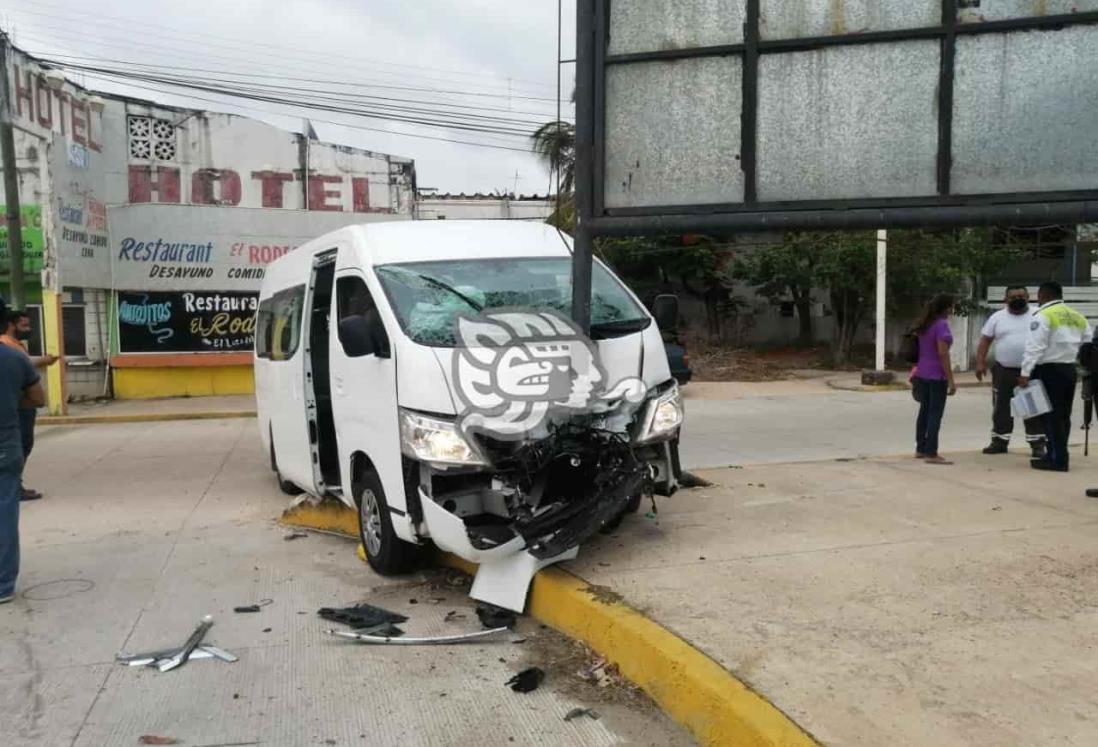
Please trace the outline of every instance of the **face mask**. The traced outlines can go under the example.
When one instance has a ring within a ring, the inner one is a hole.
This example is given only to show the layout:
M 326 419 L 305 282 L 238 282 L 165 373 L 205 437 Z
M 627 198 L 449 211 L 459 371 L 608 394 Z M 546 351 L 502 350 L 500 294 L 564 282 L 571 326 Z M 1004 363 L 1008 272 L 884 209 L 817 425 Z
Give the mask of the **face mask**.
M 1025 298 L 1012 298 L 1008 304 L 1009 309 L 1016 314 L 1020 314 L 1027 310 L 1029 304 Z

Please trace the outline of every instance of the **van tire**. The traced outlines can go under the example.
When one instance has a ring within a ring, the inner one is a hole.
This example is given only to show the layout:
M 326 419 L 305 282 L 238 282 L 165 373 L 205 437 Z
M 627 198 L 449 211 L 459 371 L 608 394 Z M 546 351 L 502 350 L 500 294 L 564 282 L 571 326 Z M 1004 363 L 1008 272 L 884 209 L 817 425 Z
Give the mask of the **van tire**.
M 361 482 L 355 486 L 355 500 L 358 510 L 360 540 L 371 568 L 378 573 L 385 576 L 400 574 L 412 570 L 420 560 L 421 552 L 418 546 L 404 541 L 397 536 L 393 527 L 389 508 L 380 479 L 374 470 L 369 469 L 362 476 Z
M 275 454 L 272 435 L 270 443 L 270 451 L 271 469 L 275 472 L 280 490 L 286 495 L 291 496 L 296 496 L 301 495 L 304 491 L 295 484 L 284 479 L 279 470 Z

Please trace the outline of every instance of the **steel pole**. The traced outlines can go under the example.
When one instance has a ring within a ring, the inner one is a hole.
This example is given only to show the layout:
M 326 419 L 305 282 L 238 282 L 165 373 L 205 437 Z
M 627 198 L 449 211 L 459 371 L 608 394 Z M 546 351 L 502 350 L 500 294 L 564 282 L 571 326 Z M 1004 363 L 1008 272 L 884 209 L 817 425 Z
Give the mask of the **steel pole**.
M 880 372 L 885 370 L 886 322 L 887 234 L 887 230 L 878 230 L 877 237 L 877 266 L 876 289 L 876 349 L 875 370 Z
M 3 171 L 7 230 L 7 241 L 10 265 L 10 296 L 8 302 L 12 308 L 23 309 L 26 305 L 21 224 L 22 220 L 19 195 L 19 183 L 10 104 L 8 48 L 8 37 L 4 34 L 0 34 L 0 104 L 0 159 Z
M 577 222 L 572 261 L 572 318 L 586 334 L 590 328 L 592 258 L 594 238 L 589 222 L 593 215 L 594 165 L 594 114 L 595 10 L 595 0 L 577 0 L 577 34 L 575 168 L 576 173 L 575 198 Z

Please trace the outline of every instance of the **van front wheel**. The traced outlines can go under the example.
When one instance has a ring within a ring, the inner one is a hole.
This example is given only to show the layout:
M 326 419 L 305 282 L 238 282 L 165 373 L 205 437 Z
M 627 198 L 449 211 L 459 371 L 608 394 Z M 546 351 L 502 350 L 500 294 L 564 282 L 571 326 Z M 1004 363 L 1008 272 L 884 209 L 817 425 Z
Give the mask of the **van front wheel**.
M 389 509 L 381 483 L 376 473 L 371 471 L 364 475 L 355 495 L 358 508 L 360 539 L 365 550 L 366 558 L 372 568 L 381 575 L 392 575 L 402 573 L 412 569 L 418 560 L 419 548 L 400 539 L 393 528 Z

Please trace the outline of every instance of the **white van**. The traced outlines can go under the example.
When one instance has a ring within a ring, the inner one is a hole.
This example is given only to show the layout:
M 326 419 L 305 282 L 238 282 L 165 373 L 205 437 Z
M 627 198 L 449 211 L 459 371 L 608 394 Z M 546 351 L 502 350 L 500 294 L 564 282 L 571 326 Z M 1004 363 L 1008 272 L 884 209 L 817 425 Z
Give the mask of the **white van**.
M 678 431 L 684 411 L 656 323 L 635 296 L 600 262 L 593 267 L 591 336 L 607 383 L 631 380 L 640 392 L 628 407 L 609 393 L 599 409 L 506 436 L 458 428 L 469 392 L 459 391 L 464 344 L 455 328 L 458 316 L 486 313 L 498 307 L 552 310 L 566 315 L 571 305 L 571 240 L 547 225 L 502 221 L 433 221 L 350 226 L 316 239 L 269 265 L 262 289 L 257 322 L 255 376 L 260 432 L 273 469 L 286 493 L 335 497 L 358 512 L 362 543 L 372 568 L 383 574 L 401 573 L 430 544 L 479 564 L 472 597 L 522 612 L 529 581 L 540 566 L 575 556 L 579 543 L 637 509 L 644 491 L 669 495 L 678 487 Z M 507 366 L 546 366 L 524 358 L 533 348 L 516 339 Z M 539 347 L 532 355 L 567 349 L 564 344 Z M 515 387 L 545 380 L 537 375 L 513 382 Z

